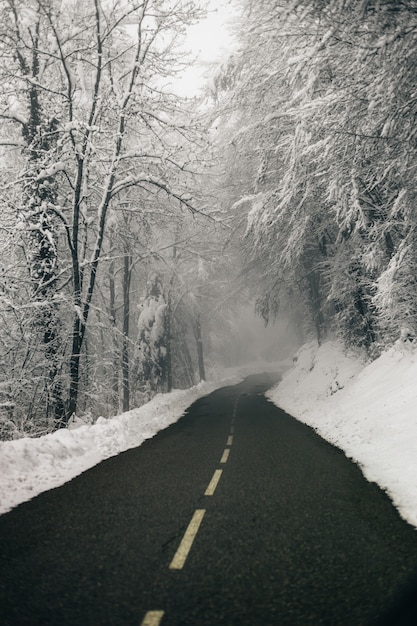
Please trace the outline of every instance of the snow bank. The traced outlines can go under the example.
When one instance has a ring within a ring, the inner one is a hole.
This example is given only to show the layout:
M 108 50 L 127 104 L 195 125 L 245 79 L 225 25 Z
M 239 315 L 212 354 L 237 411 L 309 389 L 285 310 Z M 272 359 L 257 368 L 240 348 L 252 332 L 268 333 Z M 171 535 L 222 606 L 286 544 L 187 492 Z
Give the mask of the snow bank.
M 236 375 L 226 380 L 200 384 L 188 390 L 177 390 L 167 394 L 159 394 L 144 406 L 110 419 L 99 418 L 94 425 L 83 425 L 77 428 L 65 429 L 37 438 L 24 438 L 7 442 L 0 442 L 0 514 L 46 490 L 59 486 L 105 459 L 131 448 L 139 446 L 144 440 L 153 437 L 157 432 L 175 422 L 183 415 L 185 410 L 198 398 L 224 385 L 239 382 L 243 377 Z
M 360 354 L 346 353 L 337 342 L 328 342 L 319 348 L 315 343 L 304 346 L 299 352 L 293 368 L 289 370 L 280 384 L 267 394 L 273 402 L 312 427 L 323 437 L 338 447 L 359 464 L 366 477 L 386 490 L 404 518 L 417 527 L 417 352 L 412 343 L 400 342 L 371 364 L 366 364 Z M 211 383 L 204 383 L 188 390 L 159 395 L 146 405 L 109 420 L 101 418 L 93 425 L 84 425 L 75 429 L 67 429 L 36 439 L 25 438 L 9 442 L 0 442 L 0 514 L 44 491 L 60 485 L 105 459 L 140 444 L 179 419 L 189 405 L 198 398 L 222 386 L 239 382 L 244 376 L 263 369 L 263 364 L 258 362 L 238 372 L 230 372 L 231 377 Z M 285 364 L 279 362 L 273 369 L 285 369 Z
M 293 369 L 288 372 L 281 383 L 268 393 L 268 397 L 276 404 L 315 429 L 322 437 L 340 448 L 360 466 L 367 479 L 375 482 L 388 493 L 402 516 L 410 523 L 417 527 L 417 352 L 413 344 L 400 341 L 371 364 L 366 364 L 360 354 L 347 354 L 337 342 L 327 342 L 319 348 L 316 343 L 306 345 L 298 353 Z

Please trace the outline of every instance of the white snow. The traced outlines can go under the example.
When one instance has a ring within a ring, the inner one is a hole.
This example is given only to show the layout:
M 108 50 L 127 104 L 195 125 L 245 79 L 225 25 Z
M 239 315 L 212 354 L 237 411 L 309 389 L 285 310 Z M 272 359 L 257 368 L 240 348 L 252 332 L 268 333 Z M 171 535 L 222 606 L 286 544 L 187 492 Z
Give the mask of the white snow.
M 324 438 L 344 451 L 346 455 L 357 463 L 368 480 L 376 483 L 387 492 L 403 518 L 417 527 L 417 348 L 404 333 L 402 339 L 372 363 L 366 363 L 362 354 L 348 353 L 335 341 L 327 342 L 320 347 L 315 343 L 306 345 L 299 351 L 294 367 L 286 373 L 282 382 L 267 394 L 272 401 L 286 411 L 312 427 Z
M 65 163 L 61 161 L 59 161 L 40 171 L 36 179 L 38 181 L 40 181 L 46 178 L 50 177 L 54 175 L 58 172 L 60 171 L 64 171 L 66 167 Z
M 99 418 L 94 425 L 89 425 L 77 419 L 73 426 L 38 438 L 23 438 L 6 442 L 0 442 L 0 514 L 4 513 L 20 503 L 28 500 L 42 492 L 59 486 L 105 459 L 131 448 L 138 446 L 161 430 L 178 420 L 196 399 L 222 386 L 239 382 L 243 376 L 234 375 L 230 378 L 214 382 L 204 382 L 190 389 L 184 390 L 175 390 L 170 393 L 157 395 L 149 403 L 111 419 Z

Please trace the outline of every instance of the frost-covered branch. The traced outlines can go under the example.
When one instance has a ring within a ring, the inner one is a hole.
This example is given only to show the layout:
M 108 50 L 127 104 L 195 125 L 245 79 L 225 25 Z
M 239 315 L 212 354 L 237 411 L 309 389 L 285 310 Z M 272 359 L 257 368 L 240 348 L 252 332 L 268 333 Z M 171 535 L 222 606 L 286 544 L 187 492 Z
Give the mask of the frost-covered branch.
M 16 111 L 12 113 L 0 113 L 0 118 L 5 119 L 7 119 L 18 123 L 23 126 L 25 126 L 28 122 L 28 121 L 23 115 L 19 115 Z

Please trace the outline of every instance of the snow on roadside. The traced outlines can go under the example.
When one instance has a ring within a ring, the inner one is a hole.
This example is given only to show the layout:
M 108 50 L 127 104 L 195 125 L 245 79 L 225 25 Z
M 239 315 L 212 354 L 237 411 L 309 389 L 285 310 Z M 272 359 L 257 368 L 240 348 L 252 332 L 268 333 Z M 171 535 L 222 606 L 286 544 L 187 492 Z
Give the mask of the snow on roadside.
M 358 464 L 367 479 L 376 483 L 386 491 L 401 514 L 408 522 L 417 527 L 417 350 L 413 344 L 400 341 L 370 364 L 366 363 L 360 354 L 347 354 L 337 342 L 331 341 L 319 347 L 314 343 L 303 346 L 299 352 L 293 369 L 287 372 L 281 383 L 267 394 L 272 401 L 287 412 L 314 428 L 321 436 L 341 449 Z
M 99 418 L 94 425 L 85 425 L 72 429 L 65 429 L 37 438 L 26 438 L 0 443 L 0 514 L 4 513 L 20 503 L 28 500 L 44 491 L 59 486 L 105 459 L 131 448 L 139 446 L 144 440 L 152 437 L 158 432 L 178 420 L 195 400 L 223 386 L 240 382 L 243 376 L 235 375 L 230 378 L 214 382 L 204 382 L 190 389 L 173 391 L 168 394 L 158 394 L 147 404 L 111 419 Z

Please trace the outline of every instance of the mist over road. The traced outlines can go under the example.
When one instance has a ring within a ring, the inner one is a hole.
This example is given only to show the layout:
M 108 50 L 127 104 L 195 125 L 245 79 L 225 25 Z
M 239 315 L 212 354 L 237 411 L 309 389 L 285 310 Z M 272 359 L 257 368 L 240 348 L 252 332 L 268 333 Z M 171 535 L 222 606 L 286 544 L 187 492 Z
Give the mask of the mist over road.
M 251 626 L 362 625 L 378 623 L 417 567 L 417 532 L 401 519 L 383 491 L 365 480 L 357 467 L 312 431 L 267 401 L 262 393 L 274 382 L 270 375 L 250 377 L 237 386 L 223 388 L 195 402 L 182 419 L 139 447 L 107 460 L 63 486 L 43 494 L 0 517 L 0 624 L 5 625 L 124 625 L 201 626 L 227 625 Z M 414 623 L 398 618 L 397 624 Z

